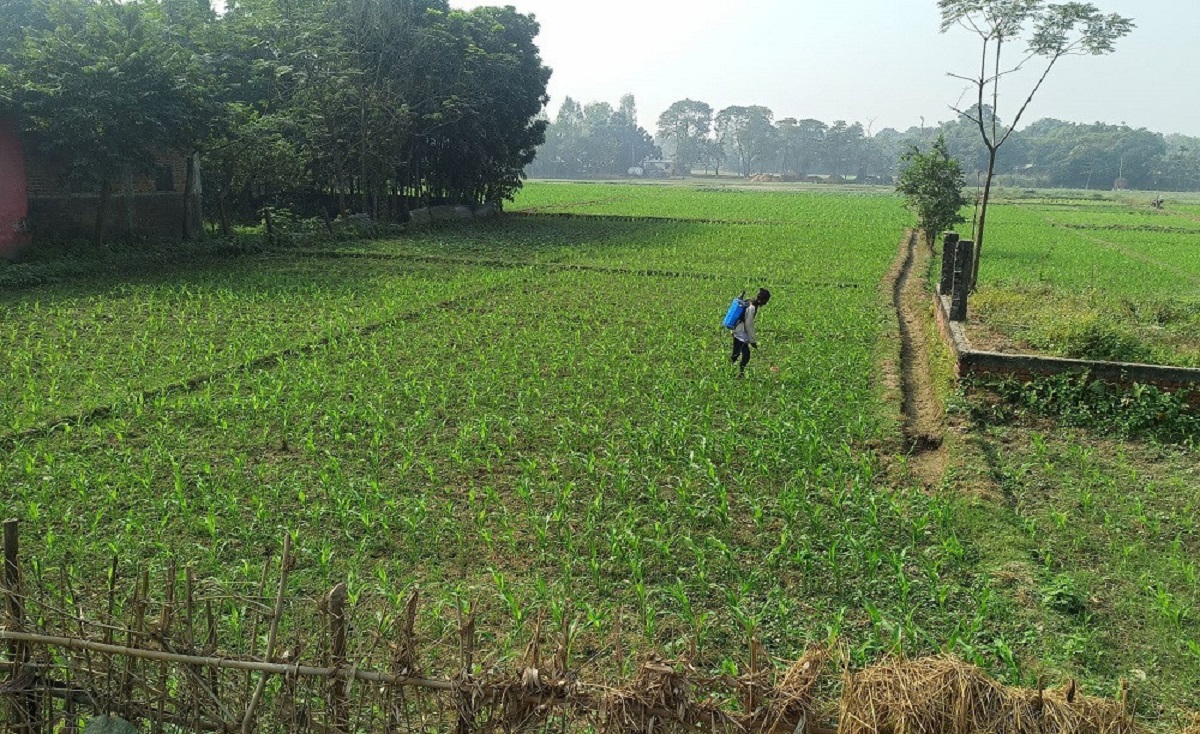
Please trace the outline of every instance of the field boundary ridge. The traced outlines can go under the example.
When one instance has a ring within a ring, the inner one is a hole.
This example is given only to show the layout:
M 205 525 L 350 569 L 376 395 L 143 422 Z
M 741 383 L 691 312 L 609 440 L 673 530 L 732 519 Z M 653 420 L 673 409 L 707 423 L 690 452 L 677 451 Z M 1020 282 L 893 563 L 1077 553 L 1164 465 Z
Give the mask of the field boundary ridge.
M 524 217 L 598 219 L 627 222 L 672 223 L 686 223 L 749 226 L 804 226 L 818 228 L 824 225 L 820 222 L 809 220 L 747 219 L 702 218 L 647 215 L 632 215 L 574 212 L 552 212 L 529 210 L 515 210 L 506 212 L 507 215 Z
M 954 356 L 957 374 L 960 378 L 970 376 L 1012 378 L 1027 382 L 1039 377 L 1050 377 L 1062 375 L 1084 375 L 1112 384 L 1130 386 L 1135 383 L 1151 385 L 1170 392 L 1189 391 L 1188 402 L 1194 407 L 1200 407 L 1200 369 L 1166 365 L 1075 359 L 1023 353 L 1015 354 L 973 349 L 961 322 L 950 320 L 950 296 L 934 294 L 934 305 L 939 331 Z
M 672 270 L 649 268 L 627 268 L 579 263 L 548 261 L 543 262 L 478 258 L 460 258 L 448 256 L 428 255 L 411 256 L 399 253 L 327 250 L 278 250 L 271 253 L 281 256 L 298 256 L 322 259 L 366 259 L 413 262 L 427 264 L 456 265 L 486 267 L 501 269 L 541 269 L 550 271 L 589 272 L 604 274 L 689 279 L 709 281 L 736 280 L 736 277 L 699 271 Z M 815 288 L 856 289 L 863 287 L 860 283 L 840 281 L 804 281 L 772 280 L 772 284 Z

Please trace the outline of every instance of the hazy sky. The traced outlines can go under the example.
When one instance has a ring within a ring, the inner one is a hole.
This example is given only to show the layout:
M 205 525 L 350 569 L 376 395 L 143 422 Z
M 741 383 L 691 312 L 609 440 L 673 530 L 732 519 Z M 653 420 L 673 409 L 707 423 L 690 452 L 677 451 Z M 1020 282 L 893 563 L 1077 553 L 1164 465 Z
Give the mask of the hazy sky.
M 978 40 L 959 28 L 940 35 L 937 0 L 534 0 L 451 1 L 452 6 L 509 5 L 536 16 L 542 28 L 538 41 L 545 63 L 555 71 L 549 85 L 551 118 L 568 95 L 581 102 L 607 101 L 615 106 L 623 93 L 635 94 L 641 123 L 653 133 L 658 115 L 677 99 L 690 98 L 706 102 L 716 110 L 731 105 L 762 104 L 774 110 L 777 119 L 788 117 L 859 121 L 877 131 L 887 126 L 899 129 L 951 119 L 950 106 L 959 100 L 964 84 L 946 77 L 948 70 L 968 74 L 978 65 Z M 1101 10 L 1132 17 L 1139 27 L 1108 56 L 1069 57 L 1059 62 L 1022 121 L 1022 126 L 1044 116 L 1079 122 L 1123 123 L 1165 133 L 1200 134 L 1200 0 L 1094 0 Z M 999 105 L 1001 118 L 1010 120 L 1032 80 L 1016 78 Z

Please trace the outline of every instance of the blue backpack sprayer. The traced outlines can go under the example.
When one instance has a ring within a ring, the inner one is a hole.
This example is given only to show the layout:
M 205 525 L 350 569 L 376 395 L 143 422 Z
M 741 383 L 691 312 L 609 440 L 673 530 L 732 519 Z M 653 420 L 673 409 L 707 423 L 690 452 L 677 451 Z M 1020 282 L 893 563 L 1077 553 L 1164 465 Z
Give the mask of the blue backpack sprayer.
M 730 330 L 734 329 L 744 316 L 748 303 L 745 298 L 745 291 L 743 290 L 741 294 L 733 300 L 722 322 L 723 327 Z

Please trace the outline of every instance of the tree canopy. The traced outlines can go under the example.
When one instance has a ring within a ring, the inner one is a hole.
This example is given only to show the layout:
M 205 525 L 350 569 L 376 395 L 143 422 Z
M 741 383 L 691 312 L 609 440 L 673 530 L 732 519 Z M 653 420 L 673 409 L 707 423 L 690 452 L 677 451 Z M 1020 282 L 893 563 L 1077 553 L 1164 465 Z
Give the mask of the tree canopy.
M 0 113 L 8 113 L 48 153 L 58 157 L 75 177 L 97 186 L 148 165 L 156 151 L 201 152 L 205 161 L 206 188 L 220 206 L 223 223 L 239 212 L 251 215 L 263 204 L 311 211 L 326 206 L 403 217 L 409 201 L 475 203 L 511 198 L 543 138 L 547 122 L 542 116 L 550 73 L 535 44 L 538 23 L 508 7 L 453 11 L 445 0 L 231 0 L 224 15 L 213 14 L 205 0 L 0 0 L 21 21 L 0 30 Z
M 902 167 L 896 187 L 917 216 L 918 226 L 927 242 L 932 243 L 941 232 L 965 220 L 960 211 L 968 203 L 963 194 L 964 178 L 957 161 L 950 157 L 944 137 L 939 136 L 925 153 L 915 145 L 901 157 Z

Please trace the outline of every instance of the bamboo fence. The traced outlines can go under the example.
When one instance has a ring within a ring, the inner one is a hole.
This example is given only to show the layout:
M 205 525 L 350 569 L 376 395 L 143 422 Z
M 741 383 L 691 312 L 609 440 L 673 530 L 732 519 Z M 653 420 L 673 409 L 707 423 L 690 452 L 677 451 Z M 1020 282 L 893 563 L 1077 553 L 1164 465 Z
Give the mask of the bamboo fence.
M 479 645 L 474 614 L 460 610 L 451 639 L 429 640 L 418 635 L 419 598 L 415 593 L 382 624 L 352 605 L 345 583 L 316 599 L 295 598 L 287 583 L 295 561 L 289 537 L 278 560 L 267 558 L 257 588 L 237 593 L 169 563 L 155 590 L 146 571 L 123 578 L 116 558 L 101 588 L 84 588 L 66 572 L 33 585 L 22 580 L 17 522 L 4 523 L 3 623 L 0 627 L 0 732 L 76 734 L 98 717 L 117 716 L 149 732 L 310 732 L 336 734 L 375 732 L 600 732 L 648 734 L 698 731 L 781 734 L 1026 734 L 1138 734 L 1124 696 L 1115 702 L 1059 693 L 1002 687 L 971 666 L 945 658 L 884 663 L 857 673 L 843 672 L 841 701 L 818 701 L 818 687 L 827 692 L 831 669 L 828 652 L 817 648 L 783 670 L 775 670 L 758 641 L 752 639 L 742 675 L 705 675 L 685 662 L 647 658 L 624 685 L 588 680 L 571 658 L 572 625 L 546 631 L 538 619 L 521 660 L 501 666 L 488 661 Z

